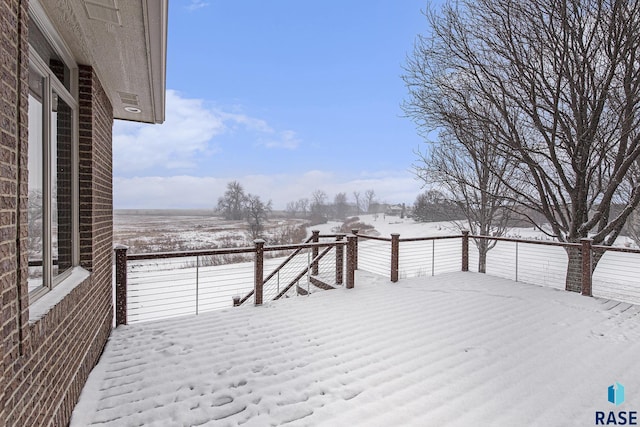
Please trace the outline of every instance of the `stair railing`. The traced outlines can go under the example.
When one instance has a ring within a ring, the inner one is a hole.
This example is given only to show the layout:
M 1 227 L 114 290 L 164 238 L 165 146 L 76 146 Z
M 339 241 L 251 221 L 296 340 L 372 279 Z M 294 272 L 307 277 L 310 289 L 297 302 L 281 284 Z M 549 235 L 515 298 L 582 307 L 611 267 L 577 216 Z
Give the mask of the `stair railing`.
M 266 294 L 275 295 L 272 299 L 276 300 L 283 296 L 306 275 L 318 275 L 319 261 L 335 248 L 336 257 L 335 266 L 336 284 L 341 285 L 344 279 L 344 247 L 350 246 L 349 239 L 343 241 L 345 234 L 320 235 L 318 230 L 314 230 L 312 236 L 303 243 L 298 245 L 284 245 L 264 247 L 264 241 L 256 241 L 256 253 L 260 258 L 264 252 L 272 251 L 293 250 L 291 254 L 274 269 L 264 280 L 259 280 L 263 273 L 263 263 L 256 259 L 256 266 L 260 266 L 256 270 L 255 287 L 243 297 L 234 300 L 234 306 L 242 305 L 253 296 L 256 304 L 261 304 Z M 293 279 L 287 279 L 283 289 L 280 285 L 281 276 L 286 276 L 283 271 L 286 267 L 294 270 L 300 267 Z M 295 266 L 296 256 L 299 259 L 304 250 L 311 250 L 312 254 L 303 264 L 298 267 Z M 332 236 L 337 240 L 330 242 L 320 242 L 319 238 L 331 238 Z M 257 288 L 260 295 L 255 294 Z M 278 285 L 272 285 L 275 280 Z M 325 248 L 321 253 L 320 248 Z M 355 243 L 352 239 L 351 244 Z M 275 292 L 271 291 L 275 288 Z

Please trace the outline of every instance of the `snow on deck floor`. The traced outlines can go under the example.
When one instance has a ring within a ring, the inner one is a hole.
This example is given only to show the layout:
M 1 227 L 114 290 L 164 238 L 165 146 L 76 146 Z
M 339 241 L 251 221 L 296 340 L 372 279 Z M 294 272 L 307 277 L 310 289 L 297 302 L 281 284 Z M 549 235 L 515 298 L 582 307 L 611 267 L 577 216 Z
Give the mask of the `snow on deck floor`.
M 100 362 L 91 375 L 73 415 L 71 426 L 267 426 L 271 425 L 374 426 L 550 426 L 595 425 L 595 411 L 640 411 L 640 307 L 592 298 L 473 273 L 455 273 L 433 277 L 406 279 L 394 284 L 381 277 L 359 272 L 355 289 L 329 291 L 254 307 L 233 308 L 196 316 L 121 327 L 114 330 Z M 626 387 L 626 401 L 619 408 L 607 402 L 607 387 L 617 381 Z

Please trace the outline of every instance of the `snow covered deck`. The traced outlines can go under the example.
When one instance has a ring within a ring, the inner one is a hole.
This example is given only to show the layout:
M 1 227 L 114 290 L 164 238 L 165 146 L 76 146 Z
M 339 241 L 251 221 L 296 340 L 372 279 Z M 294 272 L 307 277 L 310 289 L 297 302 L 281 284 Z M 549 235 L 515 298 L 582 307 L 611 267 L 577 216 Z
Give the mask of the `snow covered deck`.
M 234 426 L 300 425 L 353 426 L 550 426 L 595 425 L 595 411 L 640 411 L 640 307 L 473 273 L 452 273 L 433 277 L 406 279 L 392 285 L 386 278 L 358 272 L 355 289 L 328 291 L 254 307 L 238 307 L 196 316 L 118 327 L 113 333 L 101 361 L 92 373 L 74 413 L 71 426 Z M 626 387 L 626 402 L 617 407 L 607 402 L 607 388 L 617 381 Z

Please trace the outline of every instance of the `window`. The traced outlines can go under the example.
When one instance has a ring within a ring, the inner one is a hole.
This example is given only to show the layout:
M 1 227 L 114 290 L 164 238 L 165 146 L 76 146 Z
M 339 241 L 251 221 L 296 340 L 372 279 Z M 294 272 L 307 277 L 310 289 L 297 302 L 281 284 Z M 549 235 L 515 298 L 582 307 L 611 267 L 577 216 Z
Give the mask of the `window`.
M 30 50 L 28 112 L 29 127 L 28 148 L 28 214 L 29 296 L 34 300 L 63 280 L 70 272 L 72 267 L 78 264 L 77 187 L 77 102 L 71 94 L 74 70 L 63 61 L 32 19 L 29 26 Z

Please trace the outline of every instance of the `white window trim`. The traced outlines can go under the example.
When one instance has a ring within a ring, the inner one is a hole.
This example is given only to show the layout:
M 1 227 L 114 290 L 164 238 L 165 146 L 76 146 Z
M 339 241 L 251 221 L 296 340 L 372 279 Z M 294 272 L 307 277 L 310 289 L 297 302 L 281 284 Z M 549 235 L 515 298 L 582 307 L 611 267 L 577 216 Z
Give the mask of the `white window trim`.
M 41 293 L 40 297 L 35 301 L 30 301 L 29 310 L 29 322 L 32 323 L 36 322 L 42 318 L 54 307 L 67 296 L 78 286 L 90 277 L 90 272 L 80 267 L 75 266 L 70 269 L 68 277 L 60 285 Z M 30 297 L 38 291 L 34 291 Z
M 79 86 L 79 78 L 78 68 L 67 46 L 55 29 L 38 0 L 32 0 L 29 4 L 30 16 L 33 22 L 39 29 L 70 71 L 70 90 L 65 87 L 53 74 L 48 65 L 38 54 L 33 47 L 29 45 L 29 54 L 30 64 L 43 78 L 43 111 L 48 112 L 43 115 L 43 128 L 46 135 L 43 150 L 43 158 L 48 160 L 43 162 L 43 175 L 48 182 L 43 189 L 43 286 L 29 293 L 30 305 L 71 276 L 73 270 L 79 266 L 80 258 L 79 223 L 79 104 L 78 100 Z M 58 275 L 54 278 L 51 271 L 52 261 L 51 187 L 50 183 L 51 177 L 51 119 L 50 114 L 52 110 L 51 95 L 53 91 L 72 109 L 72 164 L 71 168 L 72 216 L 72 266 L 66 271 Z
M 73 70 L 77 70 L 77 66 L 74 57 L 71 52 L 71 50 L 57 31 L 45 11 L 39 0 L 29 0 L 29 15 L 34 22 L 62 60 L 72 72 L 71 77 L 71 92 L 74 97 L 77 97 L 77 76 L 74 80 Z

